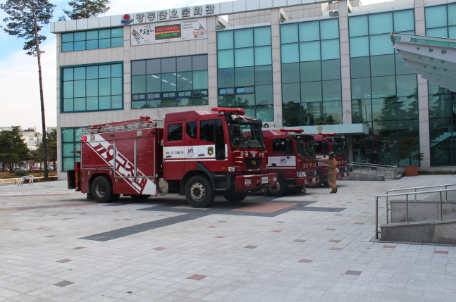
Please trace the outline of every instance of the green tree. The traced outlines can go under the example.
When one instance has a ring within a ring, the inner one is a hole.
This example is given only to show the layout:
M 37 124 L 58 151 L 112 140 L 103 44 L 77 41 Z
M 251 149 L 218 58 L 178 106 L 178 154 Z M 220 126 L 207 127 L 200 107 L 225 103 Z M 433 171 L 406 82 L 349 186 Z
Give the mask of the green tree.
M 48 160 L 53 162 L 54 171 L 56 169 L 57 153 L 57 133 L 56 129 L 52 129 L 50 133 L 49 131 L 47 134 L 47 143 L 48 141 L 47 148 Z
M 63 10 L 66 15 L 72 20 L 81 19 L 86 19 L 99 16 L 99 15 L 107 12 L 111 8 L 107 5 L 111 2 L 108 0 L 75 0 L 68 3 L 72 8 L 72 10 Z M 65 20 L 65 16 L 59 17 L 59 21 Z
M 46 36 L 39 34 L 45 25 L 49 24 L 55 6 L 46 0 L 7 0 L 4 4 L 0 4 L 0 8 L 9 16 L 3 19 L 7 27 L 3 27 L 4 31 L 10 35 L 25 39 L 25 41 L 23 49 L 27 51 L 26 54 L 37 57 L 39 81 L 41 106 L 42 132 L 46 133 L 45 113 L 41 61 L 41 54 L 44 52 L 40 50 L 40 44 L 46 40 Z M 44 157 L 44 177 L 48 176 L 47 166 L 46 135 L 43 135 Z
M 33 162 L 35 165 L 35 163 L 39 163 L 40 169 L 41 167 L 41 163 L 43 160 L 43 155 L 41 151 L 40 151 L 38 147 L 36 150 L 31 150 L 30 153 L 30 158 Z M 41 169 L 40 170 L 40 177 L 41 175 Z
M 46 133 L 47 137 L 47 153 L 49 162 L 53 162 L 54 168 L 55 170 L 55 166 L 57 159 L 57 134 L 56 129 L 52 129 L 52 131 Z M 36 162 L 41 162 L 43 158 L 44 154 L 44 150 L 43 145 L 39 143 L 36 150 L 32 151 L 33 157 L 32 159 L 36 160 Z
M 29 150 L 21 135 L 19 126 L 13 126 L 11 130 L 5 130 L 0 132 L 0 161 L 4 167 L 6 163 L 9 167 L 11 173 L 13 173 L 14 164 L 18 164 L 22 160 L 28 159 L 29 155 Z

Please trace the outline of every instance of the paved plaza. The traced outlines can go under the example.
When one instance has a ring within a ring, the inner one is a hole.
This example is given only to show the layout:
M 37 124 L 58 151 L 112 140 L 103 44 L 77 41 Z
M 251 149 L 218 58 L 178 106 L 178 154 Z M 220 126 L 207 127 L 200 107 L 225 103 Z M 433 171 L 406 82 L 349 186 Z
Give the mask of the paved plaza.
M 456 247 L 452 246 L 377 242 L 373 240 L 375 228 L 375 195 L 385 194 L 387 189 L 450 183 L 456 183 L 456 175 L 406 177 L 395 181 L 339 181 L 338 194 L 329 194 L 330 188 L 308 188 L 308 193 L 277 198 L 253 195 L 240 203 L 229 203 L 218 196 L 213 207 L 206 209 L 190 208 L 183 197 L 162 197 L 136 201 L 128 197 L 121 197 L 117 203 L 101 204 L 87 201 L 84 195 L 67 189 L 65 180 L 21 186 L 0 184 L 0 301 L 263 301 L 456 301 Z M 380 224 L 385 221 L 384 208 L 380 208 Z

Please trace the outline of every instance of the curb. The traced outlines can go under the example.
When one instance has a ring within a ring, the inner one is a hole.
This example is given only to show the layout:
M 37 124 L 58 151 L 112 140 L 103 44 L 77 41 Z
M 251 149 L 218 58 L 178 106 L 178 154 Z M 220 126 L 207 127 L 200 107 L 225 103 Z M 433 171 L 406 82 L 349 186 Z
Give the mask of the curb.
M 47 178 L 41 177 L 34 177 L 33 183 L 34 182 L 39 182 L 54 181 L 58 180 L 57 177 L 58 176 L 52 176 Z M 19 178 L 12 178 L 4 179 L 0 179 L 0 184 L 9 184 L 13 183 L 15 184 L 20 180 L 20 176 Z

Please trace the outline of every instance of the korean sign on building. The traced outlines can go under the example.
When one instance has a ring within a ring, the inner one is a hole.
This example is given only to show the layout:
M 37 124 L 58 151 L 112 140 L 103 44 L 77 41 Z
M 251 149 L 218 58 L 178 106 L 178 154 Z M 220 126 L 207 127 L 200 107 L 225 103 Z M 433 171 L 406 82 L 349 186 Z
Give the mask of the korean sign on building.
M 125 25 L 135 25 L 149 23 L 170 21 L 173 20 L 179 20 L 202 17 L 218 15 L 219 11 L 219 4 L 208 4 L 205 5 L 186 7 L 174 9 L 168 9 L 156 11 L 143 12 L 139 13 L 131 14 L 126 14 L 122 15 L 122 19 L 121 23 Z
M 207 38 L 206 23 L 206 19 L 202 18 L 203 19 L 197 19 L 177 21 L 171 21 L 163 23 L 152 24 L 134 25 L 131 28 L 131 36 L 132 34 L 131 45 L 133 46 L 158 43 L 183 41 L 192 40 L 203 39 Z

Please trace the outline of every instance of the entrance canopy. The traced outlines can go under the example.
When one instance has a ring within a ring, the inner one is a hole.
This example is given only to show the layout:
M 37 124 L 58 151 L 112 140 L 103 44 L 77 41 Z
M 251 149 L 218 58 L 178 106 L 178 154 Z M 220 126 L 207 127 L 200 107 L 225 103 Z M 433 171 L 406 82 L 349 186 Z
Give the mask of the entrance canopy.
M 331 125 L 309 126 L 285 127 L 282 128 L 297 129 L 303 129 L 305 134 L 329 133 L 334 133 L 342 135 L 352 134 L 353 135 L 369 135 L 369 128 L 364 124 L 343 124 Z M 283 129 L 281 128 L 269 128 L 272 129 Z
M 456 40 L 454 39 L 429 37 L 406 34 L 392 33 L 391 38 L 395 48 L 399 53 L 397 55 L 405 60 L 405 66 L 412 68 L 414 72 L 421 75 L 425 79 L 444 88 L 456 92 Z

